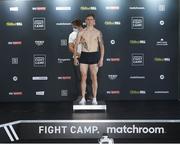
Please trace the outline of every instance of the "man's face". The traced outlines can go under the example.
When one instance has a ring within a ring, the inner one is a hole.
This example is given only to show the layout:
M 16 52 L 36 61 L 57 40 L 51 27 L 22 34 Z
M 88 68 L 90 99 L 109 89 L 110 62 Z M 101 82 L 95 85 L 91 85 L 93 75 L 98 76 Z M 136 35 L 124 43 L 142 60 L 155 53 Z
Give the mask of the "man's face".
M 74 28 L 76 29 L 80 28 L 78 26 L 74 25 L 72 25 L 73 30 Z
M 95 24 L 95 20 L 92 16 L 88 16 L 90 17 L 87 17 L 85 21 L 87 26 L 94 26 Z

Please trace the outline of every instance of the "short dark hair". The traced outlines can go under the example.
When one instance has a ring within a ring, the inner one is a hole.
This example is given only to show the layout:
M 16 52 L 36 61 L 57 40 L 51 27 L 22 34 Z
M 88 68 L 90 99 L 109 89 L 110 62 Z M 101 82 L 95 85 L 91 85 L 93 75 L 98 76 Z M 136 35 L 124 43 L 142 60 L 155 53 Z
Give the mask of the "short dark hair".
M 82 26 L 82 23 L 80 19 L 76 19 L 72 21 L 71 24 L 79 27 Z
M 91 14 L 87 14 L 86 17 L 86 18 L 89 17 L 93 17 L 95 20 L 95 16 L 92 12 Z

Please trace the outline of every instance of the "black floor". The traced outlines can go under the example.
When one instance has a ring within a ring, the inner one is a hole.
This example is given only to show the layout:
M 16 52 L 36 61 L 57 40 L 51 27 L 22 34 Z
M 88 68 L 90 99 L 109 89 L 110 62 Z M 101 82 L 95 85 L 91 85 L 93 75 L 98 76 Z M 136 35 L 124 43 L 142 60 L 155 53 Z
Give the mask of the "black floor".
M 18 120 L 59 120 L 66 119 L 70 120 L 75 119 L 79 120 L 84 119 L 102 119 L 100 120 L 107 119 L 120 119 L 118 120 L 125 119 L 180 119 L 180 101 L 120 101 L 116 102 L 114 101 L 110 101 L 106 102 L 107 106 L 107 111 L 105 112 L 88 112 L 90 111 L 73 112 L 72 107 L 72 102 L 68 102 L 66 101 L 64 102 L 22 102 L 14 103 L 16 102 L 6 103 L 0 103 L 0 124 L 2 124 Z

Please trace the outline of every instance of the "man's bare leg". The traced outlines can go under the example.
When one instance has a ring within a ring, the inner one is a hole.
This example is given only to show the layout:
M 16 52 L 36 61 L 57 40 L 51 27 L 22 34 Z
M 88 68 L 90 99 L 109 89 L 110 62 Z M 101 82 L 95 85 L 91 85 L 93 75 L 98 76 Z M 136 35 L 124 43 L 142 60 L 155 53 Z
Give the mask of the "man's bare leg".
M 81 90 L 82 98 L 80 102 L 79 103 L 79 104 L 84 105 L 86 102 L 85 98 L 86 86 L 87 73 L 88 69 L 88 64 L 80 64 L 81 79 Z
M 96 106 L 97 102 L 96 98 L 97 94 L 97 90 L 98 86 L 97 77 L 98 68 L 97 64 L 92 64 L 91 66 L 90 64 L 90 69 L 92 84 L 92 89 L 93 97 L 92 104 L 95 104 Z

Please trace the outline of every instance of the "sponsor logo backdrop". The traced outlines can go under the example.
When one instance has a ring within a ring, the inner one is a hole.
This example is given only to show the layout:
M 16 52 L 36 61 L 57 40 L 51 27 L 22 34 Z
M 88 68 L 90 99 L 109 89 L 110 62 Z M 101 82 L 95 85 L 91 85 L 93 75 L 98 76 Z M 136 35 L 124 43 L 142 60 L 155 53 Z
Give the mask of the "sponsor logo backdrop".
M 46 101 L 69 100 L 76 98 L 75 94 L 76 92 L 74 79 L 75 79 L 72 63 L 72 55 L 68 50 L 68 35 L 72 32 L 71 21 L 77 18 L 84 20 L 86 14 L 93 13 L 96 15 L 96 28 L 102 31 L 105 45 L 105 50 L 104 67 L 100 69 L 98 79 L 99 83 L 98 98 L 108 100 L 136 100 L 177 99 L 178 93 L 178 13 L 178 0 L 164 0 L 86 0 L 54 0 L 30 1 L 0 0 L 0 52 L 1 62 L 0 81 L 0 101 Z

